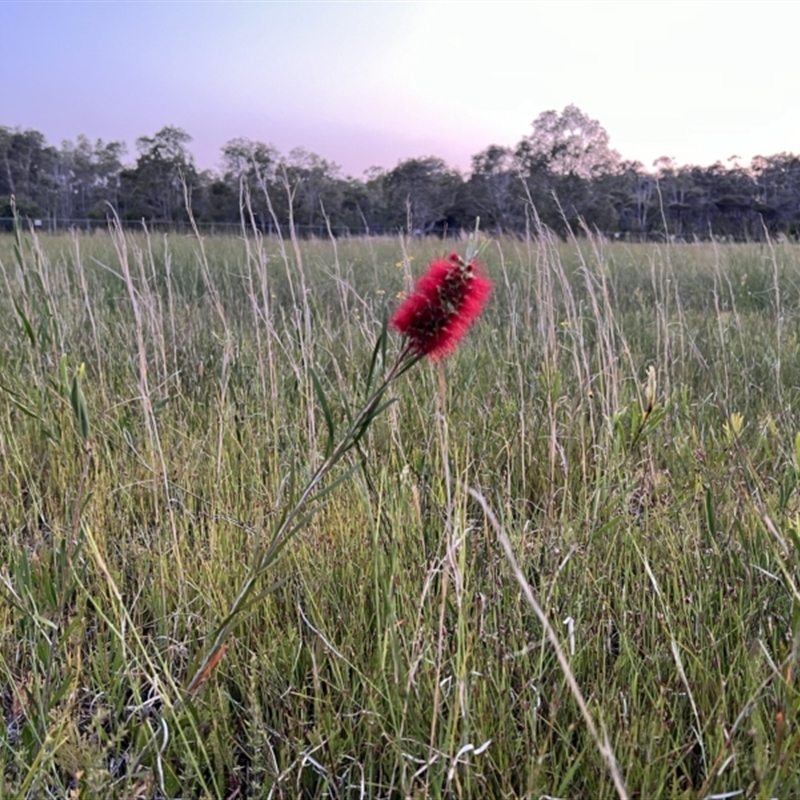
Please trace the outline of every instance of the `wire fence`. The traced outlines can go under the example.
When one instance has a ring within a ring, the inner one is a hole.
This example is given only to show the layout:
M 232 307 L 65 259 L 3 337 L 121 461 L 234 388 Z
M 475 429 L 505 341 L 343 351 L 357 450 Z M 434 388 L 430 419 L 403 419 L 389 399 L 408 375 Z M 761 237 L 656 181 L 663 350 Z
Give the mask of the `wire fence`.
M 31 218 L 26 217 L 21 219 L 24 230 L 32 229 L 38 233 L 63 234 L 74 230 L 89 233 L 107 233 L 112 225 L 119 224 L 123 230 L 159 233 L 193 234 L 194 229 L 191 223 L 185 220 L 166 220 L 94 218 L 65 218 L 53 217 Z M 403 226 L 389 227 L 377 225 L 308 224 L 293 222 L 295 234 L 304 239 L 381 237 L 402 234 L 417 238 L 434 237 L 439 239 L 460 240 L 474 232 L 474 226 L 468 228 L 454 227 L 438 227 L 430 230 L 414 229 L 409 231 Z M 196 222 L 197 231 L 205 235 L 239 235 L 244 229 L 247 234 L 255 228 L 264 236 L 288 238 L 291 234 L 288 222 L 277 225 L 271 220 L 256 219 L 252 222 Z M 14 228 L 14 217 L 0 216 L 0 232 L 12 232 Z M 486 230 L 483 232 L 492 234 L 507 233 L 514 235 L 514 231 Z
M 429 237 L 446 240 L 461 240 L 474 232 L 474 228 L 451 228 L 428 231 L 414 230 L 410 232 L 400 227 L 391 229 L 379 227 L 332 225 L 294 223 L 295 234 L 304 239 L 353 238 L 396 236 L 401 234 L 419 238 Z M 665 234 L 663 230 L 641 231 L 594 231 L 608 241 L 646 242 L 697 243 L 712 241 L 724 243 L 763 241 L 763 237 L 710 234 L 702 235 L 673 233 Z M 75 231 L 99 234 L 107 233 L 115 220 L 94 218 L 44 218 L 23 218 L 22 223 L 25 230 L 32 229 L 38 233 L 59 235 Z M 118 219 L 119 224 L 124 230 L 154 233 L 174 233 L 180 235 L 194 234 L 194 229 L 189 221 L 138 220 Z M 241 222 L 196 222 L 197 230 L 204 235 L 220 235 L 237 236 L 244 230 Z M 257 220 L 255 226 L 263 236 L 289 238 L 290 232 L 288 224 L 278 227 L 272 221 L 262 222 Z M 483 229 L 484 234 L 509 236 L 524 239 L 537 236 L 534 232 L 509 229 Z M 14 230 L 14 217 L 0 216 L 0 233 Z M 773 238 L 780 242 L 800 242 L 800 236 L 778 232 Z M 249 222 L 244 225 L 245 233 L 252 233 L 252 226 Z
M 43 217 L 22 219 L 24 228 L 31 228 L 40 233 L 60 234 L 74 230 L 88 232 L 107 232 L 112 224 L 111 218 L 72 218 Z M 387 230 L 362 226 L 331 225 L 330 232 L 326 224 L 302 224 L 295 223 L 294 228 L 299 235 L 307 237 L 328 237 L 331 233 L 338 238 L 394 234 L 396 230 Z M 173 232 L 183 234 L 192 233 L 194 229 L 191 223 L 185 220 L 141 220 L 119 219 L 119 225 L 126 230 L 147 230 L 151 232 Z M 218 234 L 236 235 L 243 227 L 241 222 L 197 222 L 196 226 L 201 233 L 213 235 Z M 271 236 L 280 234 L 288 235 L 289 230 L 288 225 L 278 228 L 273 221 L 264 222 L 256 221 L 256 227 L 261 233 Z M 0 217 L 0 231 L 13 231 L 14 217 Z M 244 225 L 249 230 L 253 229 L 249 222 Z

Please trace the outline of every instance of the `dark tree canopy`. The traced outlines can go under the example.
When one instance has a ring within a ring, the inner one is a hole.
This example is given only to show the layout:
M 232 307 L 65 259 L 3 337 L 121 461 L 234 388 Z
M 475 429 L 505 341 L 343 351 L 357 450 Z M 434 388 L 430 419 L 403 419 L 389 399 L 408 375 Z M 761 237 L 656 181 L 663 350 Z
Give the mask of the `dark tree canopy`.
M 336 163 L 299 147 L 284 155 L 270 143 L 235 137 L 222 147 L 220 170 L 198 171 L 189 147 L 193 137 L 174 125 L 136 139 L 136 161 L 125 164 L 126 149 L 122 142 L 89 141 L 84 135 L 55 147 L 38 131 L 0 126 L 0 216 L 8 228 L 12 195 L 20 215 L 47 220 L 50 228 L 104 222 L 112 209 L 130 223 L 181 225 L 187 222 L 186 196 L 198 223 L 219 226 L 254 225 L 265 232 L 286 232 L 290 220 L 301 235 L 409 232 L 440 235 L 474 227 L 477 218 L 485 231 L 531 234 L 542 223 L 564 236 L 587 229 L 622 238 L 706 238 L 711 235 L 738 240 L 758 240 L 767 234 L 800 237 L 800 158 L 790 152 L 758 157 L 745 167 L 735 159 L 707 166 L 679 165 L 665 156 L 649 167 L 620 158 L 603 126 L 572 104 L 560 111 L 546 110 L 535 119 L 530 133 L 513 146 L 492 144 L 472 157 L 471 171 L 465 176 L 436 156 L 403 159 L 392 169 L 372 168 L 360 179 L 345 175 Z

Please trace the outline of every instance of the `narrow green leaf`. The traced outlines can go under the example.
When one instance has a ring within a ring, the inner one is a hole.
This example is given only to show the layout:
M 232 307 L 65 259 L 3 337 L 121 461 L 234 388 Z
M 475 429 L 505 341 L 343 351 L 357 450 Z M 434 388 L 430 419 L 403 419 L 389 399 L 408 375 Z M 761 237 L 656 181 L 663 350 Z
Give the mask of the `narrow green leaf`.
M 374 410 L 364 421 L 359 429 L 354 435 L 351 443 L 348 448 L 349 449 L 359 442 L 377 416 L 381 414 L 384 410 L 396 402 L 397 402 L 397 398 L 392 398 L 377 406 Z
M 792 542 L 796 552 L 796 554 L 800 554 L 800 531 L 798 531 L 797 523 L 793 526 L 789 526 L 787 529 L 788 534 Z
M 283 576 L 272 583 L 250 598 L 248 600 L 242 607 L 240 613 L 246 613 L 252 608 L 269 596 L 284 586 L 289 581 L 289 576 Z
M 335 437 L 335 425 L 327 399 L 319 378 L 313 368 L 309 368 L 316 395 L 322 409 L 328 432 L 328 437 L 325 449 L 325 457 L 327 458 L 333 450 Z
M 67 363 L 68 359 L 66 354 L 62 354 L 59 364 L 59 375 L 60 379 L 59 392 L 63 397 L 67 397 L 70 391 L 70 387 L 67 370 Z
M 706 518 L 709 531 L 712 540 L 716 538 L 716 529 L 715 506 L 710 487 L 706 487 L 706 493 L 705 504 Z
M 88 410 L 84 394 L 80 385 L 82 376 L 85 370 L 83 363 L 73 378 L 70 398 L 73 411 L 77 420 L 82 439 L 86 442 L 89 438 L 90 431 Z
M 385 310 L 384 312 L 381 330 L 374 346 L 366 379 L 364 394 L 369 397 L 374 380 L 376 367 L 378 363 L 385 364 L 385 360 L 388 338 L 388 318 Z
M 311 518 L 327 504 L 330 498 L 324 499 L 345 481 L 349 479 L 359 465 L 354 465 L 329 485 L 315 494 L 312 498 L 308 499 L 306 503 L 313 503 L 310 509 L 303 514 L 300 518 L 293 522 L 292 527 L 284 530 L 285 515 L 275 528 L 270 542 L 263 554 L 259 556 L 258 564 L 254 571 L 261 574 L 277 559 L 278 555 L 299 531 L 309 522 Z
M 795 437 L 794 443 L 795 447 L 795 467 L 799 475 L 800 473 L 800 432 L 798 432 Z
M 602 539 L 606 537 L 606 534 L 614 530 L 624 518 L 620 515 L 616 515 L 598 528 L 592 533 L 592 537 L 596 539 Z
M 11 403 L 26 415 L 41 422 L 42 420 L 39 414 L 34 411 L 20 401 L 17 400 L 13 397 L 10 398 Z
M 154 402 L 153 405 L 153 415 L 158 416 L 168 404 L 170 399 L 169 397 L 165 397 Z
M 30 322 L 24 312 L 15 300 L 13 302 L 16 311 L 22 322 L 26 334 L 31 342 L 32 346 L 36 347 L 36 335 Z
M 0 384 L 0 389 L 7 393 L 12 397 L 17 398 L 22 398 L 23 396 L 22 394 L 1 383 Z
M 323 508 L 324 508 L 332 498 L 328 496 L 343 483 L 349 479 L 358 467 L 358 465 L 354 465 L 335 481 L 315 495 L 312 501 L 315 504 L 287 531 L 283 537 L 284 540 L 289 540 L 304 527 L 310 520 L 314 516 Z

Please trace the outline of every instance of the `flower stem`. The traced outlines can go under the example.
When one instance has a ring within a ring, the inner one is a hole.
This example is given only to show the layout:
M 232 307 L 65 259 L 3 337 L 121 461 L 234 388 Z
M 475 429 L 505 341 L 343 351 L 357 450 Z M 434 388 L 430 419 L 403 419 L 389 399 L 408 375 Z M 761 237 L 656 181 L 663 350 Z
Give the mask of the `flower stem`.
M 407 343 L 381 383 L 355 418 L 345 435 L 323 463 L 316 470 L 292 507 L 284 516 L 276 528 L 265 551 L 261 554 L 257 553 L 250 571 L 224 619 L 216 631 L 212 644 L 205 653 L 187 686 L 186 692 L 192 693 L 204 683 L 220 659 L 220 653 L 234 624 L 245 609 L 259 582 L 274 563 L 283 547 L 301 528 L 295 523 L 326 475 L 361 438 L 373 421 L 379 409 L 380 401 L 392 382 L 407 371 L 423 357 L 415 352 L 411 344 Z M 272 584 L 262 595 L 268 593 L 279 584 Z

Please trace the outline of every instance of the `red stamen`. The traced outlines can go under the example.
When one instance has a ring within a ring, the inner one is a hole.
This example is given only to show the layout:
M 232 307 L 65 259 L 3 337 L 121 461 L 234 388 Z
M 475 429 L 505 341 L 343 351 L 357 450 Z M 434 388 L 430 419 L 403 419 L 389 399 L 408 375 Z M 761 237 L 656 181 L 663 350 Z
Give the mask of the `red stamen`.
M 447 258 L 435 259 L 429 266 L 428 272 L 419 279 L 412 294 L 398 308 L 392 318 L 392 326 L 408 339 L 413 350 L 433 360 L 437 360 L 452 352 L 482 310 L 492 291 L 492 283 L 484 274 L 482 266 L 477 262 L 464 263 L 455 252 Z

